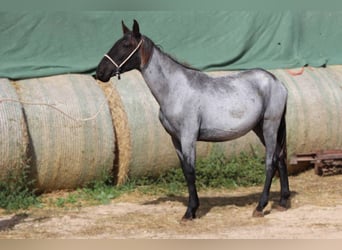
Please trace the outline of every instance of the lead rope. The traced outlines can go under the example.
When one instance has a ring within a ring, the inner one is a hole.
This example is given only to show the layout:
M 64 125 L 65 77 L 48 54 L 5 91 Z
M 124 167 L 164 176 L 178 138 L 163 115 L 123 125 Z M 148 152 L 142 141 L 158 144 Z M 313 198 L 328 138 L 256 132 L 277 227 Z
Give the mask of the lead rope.
M 88 121 L 95 120 L 100 113 L 103 109 L 104 108 L 107 101 L 112 95 L 114 91 L 114 87 L 112 83 L 112 87 L 110 92 L 107 98 L 106 97 L 102 103 L 101 103 L 97 112 L 90 116 L 85 118 L 76 118 L 65 112 L 59 108 L 55 106 L 57 104 L 41 103 L 29 102 L 21 100 L 11 99 L 13 98 L 8 98 L 0 99 L 0 104 L 4 102 L 14 102 L 27 105 L 34 105 L 43 106 L 47 106 L 54 109 L 62 114 L 68 118 L 74 121 L 79 122 L 84 122 Z

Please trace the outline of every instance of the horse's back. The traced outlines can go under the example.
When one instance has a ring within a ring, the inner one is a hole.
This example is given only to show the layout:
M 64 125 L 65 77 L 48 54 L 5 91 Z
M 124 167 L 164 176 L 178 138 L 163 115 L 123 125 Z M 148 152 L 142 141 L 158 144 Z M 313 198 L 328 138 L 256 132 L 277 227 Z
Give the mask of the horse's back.
M 265 70 L 257 68 L 240 72 L 236 74 L 232 77 L 228 78 L 228 82 L 238 88 L 247 89 L 246 96 L 253 97 L 256 93 L 263 100 L 265 108 L 268 106 L 273 106 L 276 108 L 282 108 L 285 104 L 287 100 L 287 90 L 284 84 L 271 73 Z

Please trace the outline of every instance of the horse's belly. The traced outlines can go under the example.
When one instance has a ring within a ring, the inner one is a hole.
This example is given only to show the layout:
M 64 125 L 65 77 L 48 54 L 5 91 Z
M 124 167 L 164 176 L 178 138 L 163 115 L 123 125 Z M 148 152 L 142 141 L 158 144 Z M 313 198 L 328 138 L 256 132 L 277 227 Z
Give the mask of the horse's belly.
M 200 129 L 199 134 L 198 140 L 203 141 L 211 141 L 216 142 L 232 140 L 240 137 L 244 135 L 249 131 L 252 129 L 246 129 L 242 130 L 236 129 L 238 130 L 230 129 L 208 128 L 202 128 L 204 129 Z
M 202 121 L 200 127 L 198 140 L 207 141 L 225 141 L 235 139 L 244 135 L 254 128 L 260 120 L 261 113 L 259 108 L 255 108 L 247 110 L 239 109 L 228 110 L 224 112 L 215 112 L 209 113 L 204 117 L 202 117 Z

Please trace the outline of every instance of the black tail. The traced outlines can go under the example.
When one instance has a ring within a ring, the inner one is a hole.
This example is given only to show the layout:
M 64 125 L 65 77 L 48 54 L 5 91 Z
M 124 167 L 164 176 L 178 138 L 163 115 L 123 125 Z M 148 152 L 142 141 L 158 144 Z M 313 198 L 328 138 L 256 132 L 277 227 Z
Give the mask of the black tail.
M 278 150 L 278 155 L 279 159 L 283 159 L 286 163 L 287 161 L 287 152 L 286 133 L 286 122 L 285 118 L 286 114 L 286 104 L 285 106 L 281 120 L 278 130 L 277 138 Z
M 281 191 L 281 198 L 279 204 L 281 207 L 286 208 L 287 204 L 287 201 L 291 194 L 289 187 L 288 175 L 287 164 L 287 153 L 286 132 L 286 123 L 285 119 L 286 113 L 286 104 L 285 106 L 280 124 L 278 131 L 278 136 L 277 140 L 278 148 L 277 152 L 279 152 L 278 157 L 278 162 L 277 166 L 280 179 Z

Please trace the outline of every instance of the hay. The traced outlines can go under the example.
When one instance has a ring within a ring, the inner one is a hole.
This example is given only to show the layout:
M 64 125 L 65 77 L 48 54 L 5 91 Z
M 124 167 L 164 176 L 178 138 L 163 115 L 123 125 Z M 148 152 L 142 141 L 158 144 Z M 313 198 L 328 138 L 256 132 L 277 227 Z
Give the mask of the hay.
M 114 84 L 103 83 L 98 81 L 99 86 L 101 87 L 105 94 L 107 98 L 109 105 L 110 110 L 112 117 L 112 121 L 114 126 L 116 146 L 116 153 L 114 167 L 115 182 L 120 185 L 124 183 L 127 179 L 129 170 L 129 165 L 132 153 L 132 143 L 130 135 L 131 135 L 128 125 L 128 119 L 120 96 Z
M 28 145 L 27 131 L 22 110 L 21 104 L 16 102 L 0 102 L 0 181 L 7 181 L 9 176 L 15 179 L 16 176 L 18 176 L 25 166 L 27 162 L 26 152 Z M 18 100 L 18 97 L 14 88 L 8 79 L 0 79 L 0 99 L 13 99 Z
M 30 141 L 29 156 L 31 160 L 31 170 L 32 176 L 36 181 L 37 188 L 42 191 L 48 191 L 58 189 L 71 189 L 82 186 L 111 172 L 114 160 L 115 142 L 113 127 L 108 105 L 104 108 L 95 119 L 84 122 L 79 122 L 71 119 L 62 113 L 46 105 L 33 105 L 23 104 L 24 111 L 28 126 L 28 132 Z M 88 117 L 97 112 L 101 104 L 106 100 L 102 91 L 95 83 L 92 77 L 81 75 L 61 75 L 57 76 L 24 80 L 16 82 L 17 90 L 21 100 L 34 103 L 49 103 L 72 117 L 78 119 Z

